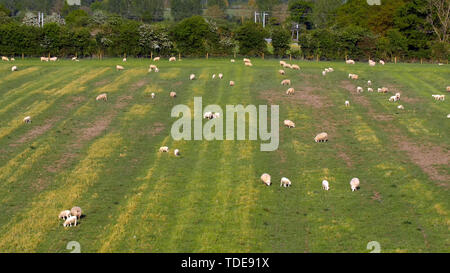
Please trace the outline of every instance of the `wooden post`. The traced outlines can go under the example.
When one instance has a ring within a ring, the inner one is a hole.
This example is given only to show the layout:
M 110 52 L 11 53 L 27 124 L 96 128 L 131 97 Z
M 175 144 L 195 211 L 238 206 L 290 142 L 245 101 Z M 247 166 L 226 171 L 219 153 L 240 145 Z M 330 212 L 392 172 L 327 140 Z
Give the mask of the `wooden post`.
M 397 62 L 397 56 L 395 56 L 395 65 Z
M 178 59 L 180 62 L 181 58 L 181 53 L 179 53 L 179 57 Z
M 208 59 L 209 55 L 208 51 L 206 54 L 206 59 Z
M 420 61 L 421 64 L 423 64 L 423 58 L 421 58 Z
M 292 55 L 290 53 L 289 58 L 291 62 L 292 60 Z
M 24 60 L 24 53 L 22 53 L 22 60 Z
M 153 52 L 151 52 L 151 60 L 153 60 Z
M 262 59 L 264 59 L 264 51 L 262 54 Z
M 236 52 L 234 52 L 234 58 L 236 58 Z

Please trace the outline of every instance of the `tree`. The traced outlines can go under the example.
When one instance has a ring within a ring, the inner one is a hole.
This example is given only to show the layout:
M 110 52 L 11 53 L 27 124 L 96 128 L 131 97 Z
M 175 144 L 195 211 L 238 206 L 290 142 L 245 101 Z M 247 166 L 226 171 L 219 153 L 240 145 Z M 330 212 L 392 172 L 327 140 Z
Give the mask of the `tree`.
M 202 14 L 201 5 L 201 0 L 171 0 L 171 13 L 175 21 L 179 21 L 192 16 L 196 15 L 200 15 Z
M 278 56 L 282 56 L 285 55 L 286 51 L 289 50 L 290 46 L 291 35 L 290 35 L 289 31 L 288 31 L 281 27 L 274 27 L 272 30 L 272 43 L 274 50 L 274 54 Z
M 238 28 L 235 35 L 235 38 L 239 45 L 239 50 L 241 54 L 248 55 L 258 55 L 266 51 L 266 42 L 264 39 L 267 35 L 266 31 L 261 25 L 248 21 Z
M 303 0 L 292 0 L 289 4 L 289 5 L 288 9 L 290 13 L 290 19 L 293 21 L 302 25 L 305 25 L 306 29 L 311 29 L 312 27 L 312 22 L 311 17 L 313 4 L 310 2 Z
M 77 10 L 71 11 L 65 18 L 67 24 L 74 26 L 80 27 L 81 26 L 87 26 L 88 22 L 89 16 L 84 10 L 79 9 Z
M 177 24 L 172 28 L 171 35 L 178 51 L 182 53 L 187 55 L 204 54 L 206 53 L 206 44 L 211 35 L 208 24 L 203 17 L 199 16 L 194 16 L 183 20 Z
M 226 15 L 224 11 L 217 5 L 213 5 L 208 7 L 205 13 L 205 16 L 210 18 L 217 19 L 225 19 L 226 17 Z
M 449 33 L 450 19 L 449 14 L 450 16 L 450 4 L 449 0 L 428 0 L 428 13 L 427 20 L 431 25 L 433 30 L 437 37 L 439 42 L 446 43 L 448 42 Z

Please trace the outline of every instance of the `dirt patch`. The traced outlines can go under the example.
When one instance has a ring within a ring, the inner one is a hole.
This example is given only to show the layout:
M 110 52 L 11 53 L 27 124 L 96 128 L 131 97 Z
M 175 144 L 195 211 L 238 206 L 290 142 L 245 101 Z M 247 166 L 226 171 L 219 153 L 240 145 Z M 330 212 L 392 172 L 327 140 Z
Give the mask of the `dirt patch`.
M 316 89 L 312 87 L 302 87 L 300 88 L 295 88 L 295 93 L 292 95 L 287 95 L 286 92 L 287 89 L 282 91 L 274 90 L 267 90 L 260 93 L 260 98 L 266 100 L 269 104 L 294 103 L 299 103 L 317 109 L 323 108 L 332 104 L 327 98 L 313 93 Z
M 450 164 L 450 153 L 443 150 L 440 146 L 424 145 L 417 145 L 416 143 L 410 142 L 404 140 L 399 142 L 398 140 L 397 145 L 399 149 L 406 152 L 414 163 L 420 167 L 424 172 L 428 174 L 431 179 L 446 182 L 441 185 L 448 186 L 448 181 L 450 181 L 450 177 L 448 174 L 444 174 L 440 173 L 436 167 L 436 165 L 440 165 L 447 166 Z
M 48 181 L 42 178 L 36 178 L 32 184 L 31 183 L 31 188 L 36 191 L 39 192 L 45 189 L 46 189 L 49 184 Z
M 341 151 L 338 154 L 339 158 L 341 158 L 346 164 L 348 168 L 349 166 L 349 168 L 353 166 L 352 160 L 350 158 L 347 154 Z
M 347 80 L 343 80 L 345 81 L 341 81 L 341 87 L 345 89 L 350 92 L 353 101 L 366 107 L 370 106 L 370 103 L 368 99 L 360 94 L 358 94 L 356 90 L 357 88 L 357 86 Z
M 132 85 L 131 86 L 130 91 L 134 91 L 142 87 L 148 83 L 148 79 L 142 79 Z
M 105 79 L 100 81 L 99 81 L 95 83 L 94 84 L 95 87 L 103 86 L 110 82 L 110 81 L 109 79 Z
M 48 172 L 55 173 L 61 170 L 67 166 L 76 156 L 76 154 L 72 153 L 65 153 L 60 159 L 56 161 L 50 166 L 45 167 L 45 168 Z
M 375 120 L 380 121 L 391 121 L 395 118 L 391 115 L 387 114 L 376 114 L 372 112 L 374 111 L 369 110 L 369 113 Z
M 152 126 L 150 132 L 148 132 L 149 135 L 154 136 L 158 135 L 159 133 L 165 129 L 165 125 L 163 123 L 159 122 L 155 122 Z
M 375 191 L 373 192 L 373 196 L 371 197 L 373 201 L 374 200 L 380 202 L 381 202 L 382 198 L 381 194 L 379 192 Z
M 51 128 L 52 128 L 55 123 L 61 119 L 59 118 L 54 118 L 47 120 L 44 124 L 44 125 L 34 127 L 34 128 L 29 131 L 23 136 L 14 143 L 10 144 L 11 147 L 17 146 L 24 143 L 29 142 L 33 139 L 34 139 L 40 136 L 45 133 Z

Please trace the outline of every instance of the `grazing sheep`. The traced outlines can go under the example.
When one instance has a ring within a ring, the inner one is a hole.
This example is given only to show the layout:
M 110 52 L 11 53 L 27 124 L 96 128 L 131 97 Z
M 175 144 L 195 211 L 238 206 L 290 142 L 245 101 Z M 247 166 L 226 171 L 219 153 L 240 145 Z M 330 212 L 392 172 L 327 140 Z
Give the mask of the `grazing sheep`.
M 77 224 L 77 217 L 75 216 L 69 216 L 71 217 L 67 218 L 63 224 L 64 227 L 71 226 L 72 226 L 73 223 L 75 227 Z
M 291 182 L 288 178 L 284 177 L 282 177 L 280 181 L 280 188 L 281 186 L 285 187 L 289 187 L 291 186 Z
M 235 63 L 235 60 L 233 59 L 230 60 L 231 63 Z
M 77 59 L 77 57 L 75 56 L 74 57 L 73 56 L 71 60 L 73 61 L 76 61 Z
M 358 178 L 352 178 L 350 182 L 351 188 L 352 191 L 356 191 L 359 188 L 360 182 Z
M 40 61 L 44 61 L 48 62 L 49 60 L 49 58 L 47 57 L 42 57 L 41 56 Z
M 79 219 L 81 218 L 82 212 L 81 208 L 77 206 L 73 207 L 70 211 L 72 216 L 74 216 L 78 218 Z
M 327 73 L 331 72 L 330 71 L 328 68 L 326 68 L 323 70 Z
M 379 60 L 379 62 L 381 65 L 385 65 L 385 62 L 383 60 Z
M 170 97 L 175 98 L 176 96 L 176 92 L 172 92 L 174 91 L 170 92 Z
M 283 66 L 287 63 L 285 61 L 281 61 L 279 62 L 281 66 Z
M 286 80 L 281 81 L 281 85 L 291 85 L 291 81 L 288 79 L 284 79 Z
M 24 118 L 23 121 L 25 123 L 31 123 L 32 121 L 31 122 L 31 118 L 32 117 L 28 116 Z
M 450 114 L 449 115 L 448 113 L 447 118 L 450 118 Z
M 120 70 L 124 70 L 124 67 L 120 65 L 116 65 L 116 71 Z
M 245 63 L 250 62 L 251 62 L 251 60 L 247 58 L 244 58 L 243 60 Z
M 212 119 L 214 116 L 212 112 L 205 112 L 203 118 L 206 119 Z
M 2 56 L 2 61 L 9 61 L 9 58 L 5 56 Z
M 355 61 L 350 59 L 351 60 L 347 60 L 346 63 L 347 64 L 355 64 Z
M 292 88 L 289 88 L 286 92 L 287 95 L 293 95 L 295 91 L 294 88 L 290 87 Z
M 327 180 L 323 180 L 322 183 L 322 187 L 323 189 L 328 191 L 329 189 L 329 182 Z
M 325 76 L 326 76 L 327 71 L 326 73 L 326 71 L 322 71 L 322 75 Z
M 251 62 L 247 62 L 246 61 L 245 66 L 251 67 L 252 65 L 252 63 Z
M 126 62 L 127 60 L 127 58 L 123 58 L 123 62 Z
M 435 100 L 439 100 L 444 101 L 445 99 L 445 95 L 431 95 L 433 96 Z
M 168 152 L 169 150 L 169 148 L 167 146 L 163 146 L 159 148 L 159 152 Z
M 447 92 L 450 92 L 450 86 L 447 86 L 446 89 Z
M 157 66 L 155 65 L 150 65 L 149 68 L 149 72 L 153 71 L 154 69 L 155 71 L 158 70 Z
M 398 101 L 398 98 L 395 96 L 391 96 L 389 99 L 390 102 L 394 102 Z
M 174 150 L 174 155 L 176 156 L 180 156 L 180 151 L 177 149 Z
M 62 211 L 61 211 L 58 217 L 58 219 L 66 219 L 70 217 L 71 215 L 71 214 L 70 210 L 64 210 Z
M 378 88 L 378 92 L 381 93 L 387 93 L 388 92 L 388 88 L 384 87 L 380 88 Z
M 368 79 L 367 85 L 370 86 L 372 85 L 372 82 L 369 80 Z
M 295 70 L 300 70 L 300 67 L 298 65 L 294 64 L 290 66 L 292 67 L 291 68 Z
M 215 79 L 216 75 L 217 74 L 213 74 L 212 77 L 212 79 Z
M 329 72 L 334 72 L 334 69 L 332 68 L 328 68 Z
M 154 94 L 152 91 L 151 96 L 152 99 L 155 98 L 155 92 Z
M 103 93 L 101 94 L 96 97 L 96 101 L 102 100 L 107 101 L 107 94 L 105 93 Z
M 11 58 L 10 61 L 15 61 L 15 58 Z
M 362 93 L 363 92 L 363 88 L 359 86 L 357 88 L 357 93 Z
M 49 60 L 53 62 L 56 62 L 58 58 L 56 57 L 51 57 Z
M 349 101 L 345 101 L 345 106 L 347 107 L 351 106 L 350 105 Z
M 159 61 L 160 59 L 160 57 L 156 57 L 152 60 L 155 61 Z
M 219 79 L 222 79 L 223 78 L 223 74 L 221 73 L 218 74 Z
M 373 88 L 370 88 L 370 87 L 366 90 L 369 92 L 374 92 Z
M 264 184 L 268 186 L 271 186 L 271 176 L 269 174 L 265 173 L 264 172 L 261 176 L 261 179 Z
M 195 74 L 190 74 L 190 75 L 189 79 L 192 80 L 196 79 L 195 78 Z
M 17 66 L 13 66 L 11 69 L 12 72 L 13 70 L 13 72 L 18 70 Z
M 401 110 L 405 109 L 404 108 L 404 106 L 403 105 L 399 105 L 397 108 Z
M 292 65 L 287 63 L 285 63 L 284 65 L 283 63 L 283 68 L 292 68 Z
M 230 81 L 229 84 L 229 86 L 234 86 L 235 84 L 235 82 L 234 81 Z
M 327 142 L 328 140 L 328 134 L 324 132 L 323 132 L 319 134 L 314 138 L 315 142 Z
M 376 64 L 377 63 L 371 60 L 369 60 L 369 66 L 375 66 Z
M 213 118 L 219 118 L 220 117 L 220 113 L 213 113 Z
M 284 125 L 288 127 L 289 128 L 295 128 L 295 123 L 290 120 L 284 120 Z
M 357 80 L 359 76 L 355 74 L 354 73 L 351 77 L 351 79 L 356 80 Z
M 279 74 L 284 75 L 285 75 L 285 71 L 283 70 L 279 70 Z
M 169 60 L 169 62 L 176 61 L 176 57 L 170 57 Z

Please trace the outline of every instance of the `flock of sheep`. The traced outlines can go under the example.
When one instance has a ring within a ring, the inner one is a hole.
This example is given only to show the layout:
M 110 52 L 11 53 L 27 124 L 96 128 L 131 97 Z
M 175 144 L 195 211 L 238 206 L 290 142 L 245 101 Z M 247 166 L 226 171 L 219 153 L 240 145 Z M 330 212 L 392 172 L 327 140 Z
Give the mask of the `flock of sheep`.
M 82 215 L 82 211 L 80 207 L 76 206 L 69 210 L 65 210 L 61 211 L 58 217 L 60 219 L 61 219 L 65 220 L 63 224 L 64 227 L 72 226 L 72 225 L 76 226 L 77 224 L 77 220 L 79 220 L 80 219 Z

